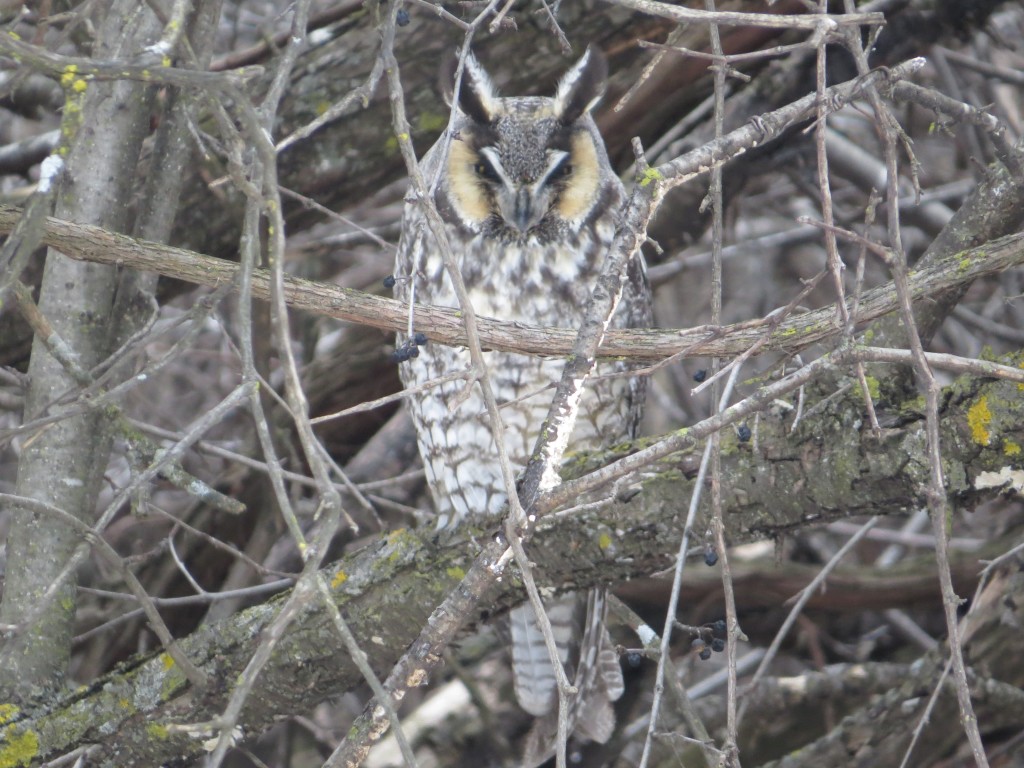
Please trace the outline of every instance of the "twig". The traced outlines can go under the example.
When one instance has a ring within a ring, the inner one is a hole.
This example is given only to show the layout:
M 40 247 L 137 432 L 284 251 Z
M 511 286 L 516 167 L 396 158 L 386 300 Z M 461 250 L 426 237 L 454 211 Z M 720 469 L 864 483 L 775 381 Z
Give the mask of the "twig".
M 846 27 L 876 26 L 885 24 L 884 13 L 852 13 L 823 16 L 819 15 L 782 15 L 700 10 L 648 0 L 611 0 L 615 4 L 638 11 L 665 18 L 681 23 L 704 23 L 722 26 L 744 26 L 790 30 L 799 29 L 804 30 L 835 29 Z
M 828 576 L 839 564 L 845 556 L 879 521 L 879 517 L 872 517 L 857 533 L 850 537 L 840 550 L 824 565 L 812 581 L 801 590 L 784 622 L 775 635 L 756 671 L 749 682 L 751 688 L 755 687 L 764 675 L 796 620 L 801 614 L 805 605 L 819 588 L 823 586 Z
M 733 768 L 739 768 L 737 701 L 738 692 L 736 667 L 737 641 L 744 636 L 739 624 L 723 518 L 722 499 L 721 433 L 717 432 L 709 437 L 711 480 L 711 531 L 719 561 L 727 628 L 726 641 L 727 692 L 726 697 L 726 733 L 723 746 L 724 764 Z M 712 209 L 712 276 L 711 323 L 716 326 L 722 323 L 723 265 L 722 255 L 724 222 L 723 175 L 719 166 L 712 169 L 708 196 Z M 727 63 L 723 59 L 723 51 L 718 25 L 712 21 L 708 27 L 712 52 L 716 59 L 712 65 L 714 77 L 714 134 L 716 140 L 720 140 L 724 132 Z M 720 364 L 719 357 L 711 360 L 712 370 L 712 402 L 720 412 L 728 402 L 741 368 L 736 365 L 723 391 L 716 374 Z M 715 0 L 705 0 L 705 7 L 710 16 L 716 13 Z
M 217 405 L 205 413 L 185 430 L 183 439 L 163 450 L 152 464 L 136 474 L 130 481 L 115 494 L 92 527 L 95 532 L 101 533 L 130 500 L 134 493 L 148 484 L 167 466 L 181 459 L 190 446 L 248 397 L 253 388 L 244 384 L 235 389 Z M 69 575 L 80 567 L 91 550 L 89 542 L 79 544 L 59 575 L 52 580 L 50 587 L 38 598 L 33 613 L 23 617 L 22 626 L 28 626 L 36 619 L 36 615 L 54 598 L 62 585 L 66 583 Z M 11 642 L 0 651 L 0 663 L 6 663 L 3 658 L 15 645 Z
M 995 148 L 997 156 L 1011 171 L 1018 175 L 1024 173 L 1020 159 L 1006 135 L 1006 126 L 991 113 L 947 96 L 933 89 L 906 82 L 893 84 L 892 97 L 918 104 L 956 121 L 980 127 L 986 131 Z
M 888 213 L 887 225 L 891 257 L 889 265 L 900 303 L 900 312 L 912 355 L 914 372 L 925 397 L 926 435 L 929 475 L 926 497 L 934 531 L 937 539 L 936 558 L 942 590 L 951 657 L 961 718 L 975 761 L 979 768 L 987 768 L 988 762 L 973 709 L 959 632 L 957 610 L 961 602 L 954 590 L 949 562 L 947 516 L 950 512 L 942 466 L 939 421 L 939 405 L 940 389 L 928 363 L 917 328 L 907 277 L 908 270 L 899 222 L 899 203 L 896 121 L 884 104 L 877 90 L 872 86 L 866 93 L 878 123 L 887 172 L 886 205 Z M 858 39 L 847 38 L 847 48 L 853 55 L 859 71 L 864 75 L 868 70 L 867 59 Z M 852 0 L 846 0 L 847 10 L 852 9 Z
M 476 332 L 474 313 L 445 233 L 444 226 L 428 191 L 411 146 L 398 67 L 393 50 L 396 7 L 391 9 L 382 29 L 381 53 L 387 73 L 393 120 L 399 145 L 430 228 L 442 252 L 446 267 L 455 287 L 462 312 L 460 324 L 464 327 L 472 358 L 480 374 L 479 381 L 492 427 L 510 504 L 515 508 L 518 503 L 514 480 L 504 446 L 502 424 L 483 360 L 479 338 Z M 410 687 L 420 684 L 441 660 L 444 647 L 475 605 L 505 569 L 511 559 L 511 551 L 502 541 L 496 540 L 486 546 L 460 584 L 434 612 L 411 649 L 395 665 L 384 684 L 385 694 L 391 702 L 399 702 Z M 388 728 L 386 709 L 371 702 L 329 759 L 326 765 L 354 767 L 360 764 L 370 748 Z M 460 69 L 467 53 L 471 34 L 493 7 L 493 2 L 476 18 L 467 34 L 460 60 Z
M 682 578 L 692 530 L 713 448 L 709 440 L 705 447 L 689 503 L 687 515 L 675 560 L 672 587 L 666 611 L 666 620 L 661 639 L 659 661 L 655 679 L 660 681 L 666 679 L 671 640 L 682 584 Z M 655 730 L 661 705 L 661 688 L 655 690 L 651 706 L 649 725 L 639 766 L 645 766 L 650 758 Z M 731 395 L 732 389 L 739 372 L 738 367 L 726 384 L 719 405 L 718 416 L 722 415 L 722 406 Z M 731 634 L 738 630 L 738 626 L 727 629 Z
M 150 625 L 166 652 L 180 668 L 191 684 L 201 689 L 208 683 L 208 676 L 185 655 L 163 620 L 154 601 L 125 562 L 97 530 L 60 508 L 34 498 L 0 493 L 0 498 L 22 508 L 54 517 L 73 528 L 116 570 L 138 602 Z
M 681 681 L 681 676 L 670 659 L 665 659 L 665 676 L 660 679 L 667 688 L 684 720 L 701 747 L 706 765 L 711 766 L 717 765 L 722 752 L 714 746 L 714 741 L 693 705 L 692 699 Z M 640 640 L 645 651 L 653 658 L 661 659 L 663 655 L 661 651 L 664 639 L 659 635 L 623 602 L 613 595 L 609 595 L 609 611 L 617 619 L 631 628 Z
M 285 397 L 304 455 L 318 486 L 322 524 L 312 547 L 308 547 L 286 498 L 281 509 L 305 562 L 302 576 L 252 655 L 219 718 L 220 735 L 208 761 L 210 768 L 219 766 L 232 742 L 232 735 L 246 701 L 258 677 L 287 628 L 303 607 L 323 596 L 324 588 L 318 568 L 327 555 L 329 542 L 337 527 L 342 508 L 339 494 L 332 484 L 322 448 L 312 430 L 308 417 L 308 406 L 291 346 L 283 277 L 285 231 L 276 170 L 276 153 L 269 137 L 269 132 L 294 61 L 305 38 L 310 2 L 306 0 L 295 4 L 291 35 L 268 94 L 257 114 L 246 102 L 235 107 L 255 151 L 250 175 L 257 180 L 263 196 L 250 196 L 246 211 L 249 270 L 254 260 L 258 218 L 261 211 L 269 220 L 267 235 L 272 323 L 284 375 Z M 258 396 L 251 399 L 269 466 L 277 466 Z M 395 709 L 387 701 L 382 708 L 395 727 L 397 737 L 409 766 L 416 765 L 412 750 L 404 738 Z M 247 378 L 253 380 L 256 374 L 250 345 L 244 356 Z M 360 667 L 371 687 L 379 688 L 381 684 L 367 664 Z M 283 480 L 272 472 L 272 483 L 279 501 L 283 498 Z M 350 638 L 342 621 L 334 624 L 347 643 Z M 251 325 L 247 324 L 247 341 L 251 346 Z M 248 307 L 244 305 L 241 311 L 248 314 Z

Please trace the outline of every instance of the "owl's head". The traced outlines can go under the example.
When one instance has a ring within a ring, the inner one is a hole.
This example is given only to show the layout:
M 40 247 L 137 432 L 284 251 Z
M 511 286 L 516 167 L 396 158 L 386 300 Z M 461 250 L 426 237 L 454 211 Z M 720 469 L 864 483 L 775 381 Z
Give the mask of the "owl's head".
M 577 231 L 592 216 L 606 187 L 618 183 L 611 171 L 600 136 L 589 113 L 603 94 L 608 66 L 596 48 L 589 48 L 580 60 L 563 76 L 553 97 L 499 98 L 483 66 L 471 56 L 466 60 L 457 101 L 462 116 L 448 151 L 446 186 L 448 201 L 461 223 L 476 231 L 523 243 L 533 235 L 542 241 L 563 235 L 566 230 Z

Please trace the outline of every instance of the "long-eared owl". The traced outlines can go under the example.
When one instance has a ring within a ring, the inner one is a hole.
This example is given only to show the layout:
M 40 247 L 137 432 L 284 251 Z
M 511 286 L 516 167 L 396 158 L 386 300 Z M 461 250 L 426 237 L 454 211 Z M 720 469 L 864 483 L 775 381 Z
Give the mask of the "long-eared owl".
M 499 98 L 486 72 L 474 58 L 468 57 L 456 101 L 459 113 L 450 142 L 442 137 L 421 163 L 428 184 L 437 179 L 434 198 L 475 313 L 538 326 L 577 328 L 613 237 L 625 197 L 624 188 L 610 166 L 604 144 L 589 112 L 603 94 L 608 65 L 593 47 L 562 78 L 553 97 Z M 490 423 L 478 385 L 458 380 L 431 387 L 408 397 L 428 482 L 442 527 L 455 525 L 468 516 L 494 515 L 507 499 Z M 562 662 L 580 692 L 569 715 L 573 730 L 582 738 L 605 742 L 615 726 L 611 704 L 622 692 L 622 675 L 604 627 L 605 591 L 599 589 L 549 600 L 546 607 Z M 533 449 L 564 361 L 488 350 L 483 354 L 504 427 L 505 446 L 515 471 L 522 471 Z M 553 723 L 558 701 L 555 672 L 531 607 L 523 604 L 510 613 L 515 694 L 522 709 L 542 719 L 534 730 L 534 758 L 549 752 L 541 722 Z M 407 200 L 395 271 L 398 299 L 458 308 L 457 296 L 417 200 Z M 640 419 L 644 387 L 640 378 L 623 375 L 600 378 L 585 390 L 569 448 L 596 448 L 634 436 Z M 469 351 L 432 343 L 419 349 L 419 356 L 401 364 L 401 378 L 409 388 L 470 367 Z M 650 323 L 650 297 L 641 256 L 629 265 L 613 327 L 635 327 Z M 622 364 L 603 363 L 595 374 L 622 373 Z

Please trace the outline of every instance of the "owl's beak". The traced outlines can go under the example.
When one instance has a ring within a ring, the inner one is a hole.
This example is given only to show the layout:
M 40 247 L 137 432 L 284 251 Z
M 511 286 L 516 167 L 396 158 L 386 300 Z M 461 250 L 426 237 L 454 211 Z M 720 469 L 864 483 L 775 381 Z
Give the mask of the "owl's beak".
M 503 210 L 503 215 L 507 222 L 515 227 L 520 232 L 525 234 L 528 230 L 537 225 L 543 216 L 545 211 L 535 198 L 535 190 L 527 185 L 515 190 L 514 199 L 510 201 L 512 210 Z
M 520 231 L 525 233 L 532 223 L 532 197 L 529 190 L 521 187 L 517 192 L 515 204 L 514 219 L 514 224 Z

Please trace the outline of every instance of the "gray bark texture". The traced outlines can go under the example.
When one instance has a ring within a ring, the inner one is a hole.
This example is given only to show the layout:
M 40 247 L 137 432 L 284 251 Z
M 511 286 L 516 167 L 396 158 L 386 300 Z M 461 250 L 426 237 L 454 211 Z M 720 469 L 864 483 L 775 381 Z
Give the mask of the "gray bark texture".
M 29 509 L 14 507 L 8 538 L 4 598 L 0 606 L 0 621 L 25 624 L 17 636 L 4 644 L 0 675 L 0 698 L 28 702 L 60 688 L 68 663 L 75 610 L 76 572 L 67 572 L 67 564 L 82 544 L 79 533 Z M 134 189 L 134 173 L 148 128 L 150 88 L 139 83 L 126 81 L 89 86 L 67 160 L 67 183 L 63 186 L 56 208 L 57 216 L 118 231 L 130 226 L 129 205 Z M 59 418 L 26 444 L 18 467 L 17 494 L 49 503 L 91 524 L 112 438 L 102 414 L 95 412 Z M 39 308 L 87 371 L 113 353 L 119 318 L 116 314 L 118 270 L 111 266 L 75 261 L 52 249 L 48 252 L 39 292 Z M 24 412 L 26 421 L 62 413 L 62 401 L 78 384 L 48 352 L 41 337 L 33 345 Z M 98 32 L 97 56 L 112 58 L 131 55 L 155 40 L 156 20 L 131 1 L 115 5 Z

